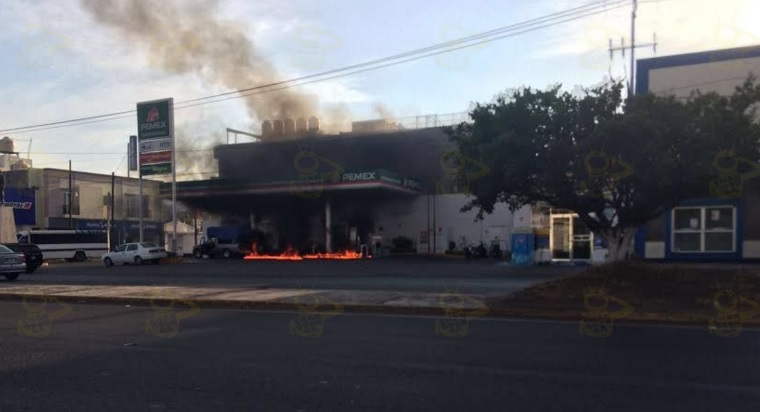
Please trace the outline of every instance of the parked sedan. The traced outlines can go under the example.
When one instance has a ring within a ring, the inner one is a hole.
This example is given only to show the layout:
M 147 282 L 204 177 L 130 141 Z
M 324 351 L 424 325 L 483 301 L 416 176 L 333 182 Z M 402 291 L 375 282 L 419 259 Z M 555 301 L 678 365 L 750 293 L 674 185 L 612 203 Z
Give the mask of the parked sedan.
M 148 261 L 158 265 L 160 260 L 167 257 L 166 251 L 155 244 L 149 243 L 128 243 L 119 246 L 111 252 L 104 254 L 101 258 L 105 266 L 112 266 L 115 264 L 141 264 Z
M 4 245 L 0 245 L 0 272 L 10 281 L 16 280 L 20 274 L 26 271 L 25 254 L 15 252 Z
M 15 252 L 22 253 L 25 257 L 26 271 L 27 275 L 32 273 L 43 264 L 43 255 L 40 248 L 36 245 L 30 244 L 7 243 L 3 245 Z

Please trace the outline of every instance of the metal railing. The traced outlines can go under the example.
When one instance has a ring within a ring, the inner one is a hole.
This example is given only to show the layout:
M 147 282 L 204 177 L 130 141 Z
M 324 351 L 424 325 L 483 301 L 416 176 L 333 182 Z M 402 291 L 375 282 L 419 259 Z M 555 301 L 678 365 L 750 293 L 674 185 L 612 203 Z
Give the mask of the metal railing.
M 387 131 L 402 130 L 410 130 L 437 127 L 452 126 L 471 121 L 468 110 L 464 112 L 459 112 L 440 114 L 432 114 L 394 118 L 390 118 L 386 119 L 392 127 Z M 260 137 L 261 128 L 256 128 L 254 134 L 248 134 L 248 136 L 255 136 Z M 227 144 L 231 143 L 228 138 Z M 350 133 L 350 131 L 345 131 L 344 133 Z M 375 119 L 364 119 L 367 120 L 377 120 Z
M 452 126 L 465 122 L 469 122 L 471 120 L 468 112 L 457 112 L 455 113 L 422 115 L 418 116 L 413 116 L 391 119 L 392 122 L 398 125 L 399 129 L 418 129 L 435 127 Z

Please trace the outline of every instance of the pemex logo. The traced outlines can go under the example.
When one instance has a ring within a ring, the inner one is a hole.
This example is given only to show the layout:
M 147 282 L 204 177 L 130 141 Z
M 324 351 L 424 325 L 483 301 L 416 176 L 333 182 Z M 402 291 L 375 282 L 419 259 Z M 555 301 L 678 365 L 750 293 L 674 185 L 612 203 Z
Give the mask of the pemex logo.
M 153 106 L 148 113 L 147 117 L 146 122 L 155 122 L 159 120 L 159 112 L 157 107 Z

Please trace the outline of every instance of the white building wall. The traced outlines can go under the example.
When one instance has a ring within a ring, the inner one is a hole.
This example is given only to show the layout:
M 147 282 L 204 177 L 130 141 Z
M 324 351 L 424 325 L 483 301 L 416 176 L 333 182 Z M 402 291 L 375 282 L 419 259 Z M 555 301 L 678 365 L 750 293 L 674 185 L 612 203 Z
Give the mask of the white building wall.
M 412 199 L 402 199 L 385 202 L 374 209 L 375 235 L 383 236 L 383 246 L 391 246 L 393 238 L 401 236 L 408 237 L 415 241 L 418 252 L 424 254 L 429 253 L 444 254 L 450 241 L 455 242 L 457 250 L 461 250 L 462 245 L 477 244 L 482 241 L 488 246 L 493 238 L 498 236 L 503 249 L 509 249 L 513 223 L 513 217 L 506 205 L 500 204 L 496 207 L 493 214 L 485 215 L 483 221 L 474 221 L 478 211 L 460 212 L 460 209 L 469 201 L 465 195 L 436 195 L 433 206 L 433 196 L 422 196 Z M 428 229 L 428 220 L 431 231 L 428 236 L 430 247 L 424 241 L 424 234 Z M 432 225 L 435 215 L 435 226 Z M 435 236 L 435 245 L 432 244 Z
M 532 232 L 533 228 L 531 226 L 532 218 L 531 207 L 530 205 L 526 205 L 514 212 L 513 218 L 513 227 L 515 232 L 528 233 Z
M 689 96 L 697 88 L 703 92 L 715 92 L 722 95 L 728 95 L 732 94 L 736 86 L 741 84 L 746 80 L 750 73 L 760 74 L 760 58 L 746 58 L 737 60 L 712 62 L 700 64 L 652 69 L 649 72 L 649 91 L 658 94 L 665 94 L 685 98 Z
M 108 219 L 109 206 L 104 203 L 104 197 L 111 192 L 111 176 L 97 175 L 77 172 L 73 172 L 71 186 L 79 191 L 79 213 L 74 215 L 74 219 Z M 44 217 L 68 217 L 63 212 L 64 196 L 69 186 L 69 179 L 65 171 L 48 170 L 47 182 L 43 189 L 47 198 L 45 204 L 46 208 Z M 117 177 L 114 185 L 115 197 L 115 211 L 114 216 L 116 220 L 128 219 L 136 221 L 139 217 L 137 213 L 132 216 L 128 216 L 126 195 L 139 195 L 139 189 L 136 179 L 128 180 L 122 177 Z M 144 220 L 155 220 L 161 217 L 161 202 L 157 192 L 159 188 L 157 182 L 144 180 L 143 196 L 148 197 L 148 209 Z
M 177 253 L 179 256 L 191 254 L 195 243 L 195 231 L 193 227 L 178 221 L 177 226 L 177 232 L 176 236 L 177 242 Z M 171 250 L 173 226 L 173 222 L 164 223 L 164 244 L 167 245 L 167 250 Z

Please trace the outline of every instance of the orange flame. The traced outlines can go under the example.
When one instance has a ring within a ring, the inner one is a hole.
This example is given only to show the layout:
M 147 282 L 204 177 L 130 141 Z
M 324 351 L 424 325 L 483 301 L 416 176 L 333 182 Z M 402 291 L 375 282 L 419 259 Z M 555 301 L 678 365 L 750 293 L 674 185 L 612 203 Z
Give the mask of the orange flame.
M 290 261 L 313 260 L 321 259 L 342 260 L 350 260 L 361 259 L 363 258 L 361 253 L 353 251 L 346 251 L 331 253 L 325 253 L 307 254 L 302 256 L 298 255 L 296 251 L 289 247 L 282 253 L 277 255 L 263 255 L 258 253 L 257 248 L 257 244 L 254 242 L 251 249 L 251 253 L 244 257 L 245 260 L 279 260 Z
M 363 257 L 360 253 L 352 251 L 345 251 L 341 252 L 334 253 L 312 254 L 308 254 L 303 256 L 304 259 L 326 259 L 347 260 L 360 259 Z
M 285 252 L 279 255 L 262 255 L 258 253 L 257 248 L 257 243 L 253 243 L 251 249 L 251 253 L 244 257 L 245 260 L 289 260 L 294 261 L 303 260 L 290 246 Z

